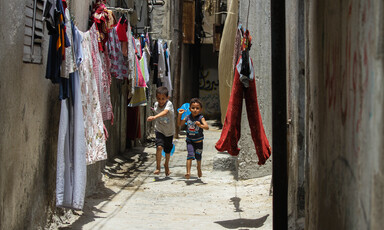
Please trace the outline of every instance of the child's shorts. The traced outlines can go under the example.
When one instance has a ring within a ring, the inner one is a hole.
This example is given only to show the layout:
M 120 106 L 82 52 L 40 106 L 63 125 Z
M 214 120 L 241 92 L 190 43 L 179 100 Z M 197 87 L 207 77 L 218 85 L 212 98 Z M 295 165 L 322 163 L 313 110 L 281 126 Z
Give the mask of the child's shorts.
M 203 145 L 203 141 L 196 143 L 193 142 L 189 140 L 186 140 L 187 146 L 187 153 L 188 151 L 187 159 L 192 159 L 192 160 L 196 159 L 197 161 L 201 161 L 202 157 Z
M 159 132 L 155 132 L 156 138 L 156 146 L 162 146 L 164 150 L 165 153 L 170 153 L 173 147 L 173 142 L 172 144 L 173 136 L 174 135 L 166 137 L 165 135 Z

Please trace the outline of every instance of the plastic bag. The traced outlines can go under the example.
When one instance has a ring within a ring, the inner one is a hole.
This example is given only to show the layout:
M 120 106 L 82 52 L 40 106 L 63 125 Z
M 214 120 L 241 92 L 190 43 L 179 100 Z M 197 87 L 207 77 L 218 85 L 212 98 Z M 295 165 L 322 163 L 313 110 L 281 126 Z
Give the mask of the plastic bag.
M 177 109 L 177 111 L 178 113 L 180 109 L 184 109 L 185 112 L 182 114 L 181 119 L 182 121 L 187 115 L 191 114 L 191 111 L 189 110 L 190 106 L 190 103 L 184 103 L 181 107 Z
M 175 150 L 175 146 L 173 143 L 173 147 L 170 153 L 170 156 L 172 156 Z M 163 149 L 162 152 L 162 156 L 165 157 L 165 153 Z

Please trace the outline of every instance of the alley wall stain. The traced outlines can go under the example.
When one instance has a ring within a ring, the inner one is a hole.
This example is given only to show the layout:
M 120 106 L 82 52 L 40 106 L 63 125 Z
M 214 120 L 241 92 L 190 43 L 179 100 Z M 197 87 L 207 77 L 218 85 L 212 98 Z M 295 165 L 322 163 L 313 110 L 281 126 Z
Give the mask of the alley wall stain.
M 375 194 L 378 189 L 382 189 L 382 183 L 373 182 L 374 175 L 382 175 L 382 156 L 380 148 L 382 144 L 382 129 L 379 124 L 383 123 L 382 110 L 384 102 L 380 88 L 383 84 L 383 60 L 377 58 L 377 25 L 383 22 L 377 19 L 383 12 L 379 10 L 382 2 L 373 0 L 365 1 L 357 0 L 350 1 L 311 1 L 307 6 L 308 19 L 307 49 L 308 65 L 306 71 L 309 75 L 307 86 L 308 92 L 308 132 L 308 162 L 311 167 L 308 173 L 308 195 L 306 229 L 368 229 L 383 221 L 374 217 L 378 211 L 373 206 L 372 200 L 381 201 Z

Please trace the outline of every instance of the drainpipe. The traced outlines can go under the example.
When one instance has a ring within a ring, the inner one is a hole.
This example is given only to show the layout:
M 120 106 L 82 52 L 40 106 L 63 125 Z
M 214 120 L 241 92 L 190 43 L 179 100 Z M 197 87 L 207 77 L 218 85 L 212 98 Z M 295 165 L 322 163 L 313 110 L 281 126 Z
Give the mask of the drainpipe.
M 273 230 L 288 229 L 288 188 L 287 165 L 287 120 L 286 71 L 286 44 L 285 35 L 286 31 L 285 24 L 285 0 L 271 0 L 271 25 L 272 59 L 272 118 L 273 144 L 272 148 L 273 166 Z

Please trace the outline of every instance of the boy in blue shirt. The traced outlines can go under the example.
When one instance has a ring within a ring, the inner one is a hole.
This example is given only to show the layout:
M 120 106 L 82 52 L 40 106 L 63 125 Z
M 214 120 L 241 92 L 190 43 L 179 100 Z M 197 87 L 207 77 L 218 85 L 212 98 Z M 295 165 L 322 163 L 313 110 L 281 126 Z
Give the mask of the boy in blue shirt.
M 187 116 L 182 120 L 181 116 L 185 111 L 184 109 L 180 109 L 178 115 L 178 126 L 187 123 L 187 136 L 186 140 L 187 146 L 187 153 L 188 151 L 186 167 L 187 173 L 185 174 L 185 178 L 188 179 L 190 178 L 190 174 L 192 162 L 196 158 L 197 164 L 198 177 L 202 177 L 201 164 L 203 145 L 203 138 L 204 140 L 203 129 L 208 130 L 209 127 L 205 119 L 201 114 L 202 108 L 202 102 L 197 98 L 192 98 L 190 102 L 190 108 L 191 114 Z

